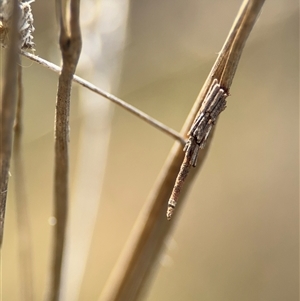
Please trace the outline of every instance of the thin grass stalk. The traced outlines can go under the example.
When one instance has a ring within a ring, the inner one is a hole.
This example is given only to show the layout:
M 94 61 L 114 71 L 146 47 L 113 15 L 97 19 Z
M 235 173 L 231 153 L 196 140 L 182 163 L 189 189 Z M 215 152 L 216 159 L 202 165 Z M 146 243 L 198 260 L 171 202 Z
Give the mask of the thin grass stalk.
M 60 36 L 59 40 L 63 63 L 61 73 L 59 78 L 57 95 L 55 119 L 55 160 L 54 183 L 54 215 L 56 219 L 56 224 L 54 228 L 54 235 L 52 245 L 50 276 L 48 288 L 46 293 L 45 300 L 50 301 L 58 301 L 60 296 L 61 286 L 61 276 L 63 252 L 65 243 L 68 203 L 68 188 L 69 156 L 68 152 L 69 132 L 69 122 L 70 100 L 72 84 L 72 80 L 74 75 L 81 51 L 81 35 L 79 22 L 80 0 L 71 0 L 70 3 L 66 1 L 57 1 L 58 7 L 60 26 Z
M 167 222 L 165 214 L 167 206 L 167 201 L 171 192 L 184 155 L 181 145 L 175 143 L 150 194 L 148 199 L 138 218 L 127 243 L 99 299 L 101 301 L 122 301 L 129 300 L 133 301 L 140 300 L 145 293 L 155 266 L 163 248 L 164 242 L 179 215 L 177 214 L 171 222 Z M 244 1 L 226 41 L 189 115 L 181 131 L 182 135 L 186 135 L 192 124 L 211 83 L 214 78 L 221 79 L 224 73 L 227 78 L 223 78 L 224 82 L 230 83 L 229 78 L 233 78 L 236 68 L 232 68 L 230 72 L 224 72 L 225 66 L 237 66 L 243 47 L 236 47 L 235 44 L 244 45 L 259 13 L 264 2 L 263 0 L 249 1 Z M 178 207 L 182 206 L 186 194 L 196 173 L 200 169 L 209 150 L 208 145 L 199 155 L 197 168 L 190 175 L 183 190 L 181 198 Z M 229 55 L 234 48 L 235 54 Z
M 12 152 L 13 132 L 13 126 L 15 118 L 17 99 L 17 79 L 19 59 L 19 44 L 20 40 L 18 28 L 18 24 L 20 16 L 20 8 L 19 10 L 18 0 L 14 0 L 13 3 L 11 27 L 9 34 L 9 40 L 7 52 L 7 58 L 5 66 L 4 78 L 5 80 L 3 88 L 1 104 L 2 105 L 1 112 L 1 118 L 0 135 L 1 139 L 0 152 L 0 166 L 1 170 L 0 185 L 0 249 L 2 246 L 3 240 L 4 224 L 7 194 L 11 156 Z
M 133 106 L 127 103 L 123 100 L 108 92 L 94 85 L 88 81 L 74 74 L 73 81 L 74 81 L 93 92 L 107 99 L 136 116 L 162 132 L 175 139 L 179 141 L 184 145 L 185 144 L 185 140 L 183 136 L 175 130 L 171 128 L 140 110 Z M 22 55 L 35 62 L 55 72 L 59 73 L 61 72 L 61 68 L 54 64 L 33 54 L 26 52 L 22 51 Z
M 28 214 L 28 205 L 27 194 L 25 184 L 24 168 L 23 164 L 22 147 L 22 116 L 23 98 L 22 75 L 22 68 L 20 64 L 18 75 L 18 99 L 15 124 L 14 129 L 13 162 L 13 174 L 15 190 L 16 209 L 17 219 L 18 236 L 19 244 L 18 248 L 19 258 L 20 284 L 20 293 L 23 301 L 34 301 L 33 284 L 33 275 L 32 252 L 32 247 L 30 225 Z

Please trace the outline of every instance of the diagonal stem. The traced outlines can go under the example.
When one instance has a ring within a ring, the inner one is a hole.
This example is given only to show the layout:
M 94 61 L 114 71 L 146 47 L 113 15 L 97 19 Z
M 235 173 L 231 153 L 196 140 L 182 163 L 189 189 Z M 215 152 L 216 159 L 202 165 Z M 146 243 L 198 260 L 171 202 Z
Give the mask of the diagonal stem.
M 172 228 L 178 215 L 174 216 L 173 222 L 168 222 L 165 217 L 165 212 L 167 205 L 167 201 L 169 197 L 184 155 L 182 148 L 178 143 L 175 143 L 168 157 L 144 207 L 141 212 L 128 241 L 111 275 L 99 300 L 104 301 L 110 301 L 141 300 L 151 276 L 153 269 L 162 250 L 164 241 Z M 243 36 L 236 34 L 251 21 L 254 26 L 255 18 L 250 17 L 253 15 L 257 16 L 264 1 L 262 0 L 245 0 L 243 3 L 226 41 L 187 119 L 182 129 L 181 133 L 185 135 L 191 127 L 203 100 L 214 78 L 220 79 L 229 57 L 230 51 L 234 43 L 240 42 L 240 39 L 246 41 L 248 36 Z M 209 144 L 212 138 L 210 134 L 205 150 L 199 153 L 197 171 L 202 166 L 206 155 L 209 149 Z M 182 192 L 182 201 L 177 205 L 181 206 L 184 200 L 183 196 L 187 193 L 188 189 L 196 173 L 194 169 L 186 183 L 185 188 Z M 239 48 L 240 53 L 243 48 Z
M 237 67 L 244 47 L 246 42 L 255 23 L 259 15 L 259 13 L 265 1 L 266 0 L 254 0 L 248 2 L 247 7 L 243 16 L 241 26 L 239 27 L 234 40 L 230 49 L 230 52 L 222 73 L 221 80 L 220 79 L 221 86 L 228 90 L 230 89 Z
M 178 132 L 152 117 L 142 111 L 127 103 L 121 99 L 108 92 L 105 91 L 76 75 L 74 75 L 73 80 L 88 89 L 100 95 L 126 110 L 166 134 L 181 142 L 184 146 L 185 142 L 185 138 Z M 46 60 L 34 55 L 27 52 L 22 51 L 22 55 L 23 55 L 31 60 L 40 64 L 57 73 L 61 72 L 61 68 L 50 62 Z

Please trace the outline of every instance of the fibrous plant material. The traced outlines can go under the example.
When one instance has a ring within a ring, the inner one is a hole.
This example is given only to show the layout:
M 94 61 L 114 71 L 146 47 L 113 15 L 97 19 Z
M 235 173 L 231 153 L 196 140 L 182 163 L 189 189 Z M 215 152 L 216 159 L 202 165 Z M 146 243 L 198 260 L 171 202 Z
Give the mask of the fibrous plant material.
M 33 0 L 24 1 L 19 1 L 19 6 L 21 14 L 18 24 L 18 26 L 20 37 L 20 49 L 34 50 L 33 33 L 35 29 L 33 25 L 33 20 L 34 22 L 30 4 L 35 1 Z M 6 48 L 8 44 L 8 35 L 11 27 L 12 13 L 12 1 L 6 0 L 2 0 L 0 7 L 0 43 L 2 47 Z

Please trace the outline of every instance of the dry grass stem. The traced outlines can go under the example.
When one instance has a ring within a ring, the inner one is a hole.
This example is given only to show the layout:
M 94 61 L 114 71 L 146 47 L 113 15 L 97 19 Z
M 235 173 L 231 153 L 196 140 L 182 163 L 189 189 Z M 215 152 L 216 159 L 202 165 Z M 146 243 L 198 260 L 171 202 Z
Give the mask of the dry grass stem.
M 243 17 L 241 21 L 241 25 L 236 33 L 234 41 L 232 43 L 227 60 L 220 78 L 220 85 L 229 91 L 241 56 L 243 49 L 253 27 L 258 17 L 265 0 L 254 0 L 249 2 L 248 0 L 247 7 L 244 11 Z
M 55 301 L 59 300 L 61 276 L 62 259 L 65 240 L 68 204 L 68 173 L 69 157 L 68 153 L 69 131 L 69 122 L 70 100 L 73 76 L 74 75 L 81 51 L 81 35 L 79 22 L 80 0 L 71 0 L 70 3 L 66 1 L 58 1 L 58 8 L 60 24 L 60 37 L 59 41 L 62 54 L 63 66 L 59 77 L 56 106 L 55 123 L 55 163 L 54 186 L 54 215 L 57 221 L 54 227 L 54 235 L 51 256 L 52 256 L 50 272 L 50 281 L 46 295 L 46 301 Z M 62 3 L 69 4 L 69 6 L 63 6 Z
M 111 301 L 140 300 L 144 293 L 155 265 L 163 247 L 163 244 L 173 225 L 178 215 L 175 215 L 172 222 L 168 222 L 165 217 L 166 203 L 170 195 L 184 156 L 181 145 L 175 143 L 142 211 L 139 216 L 131 235 L 117 264 L 111 275 L 99 300 L 104 301 Z M 243 3 L 231 30 L 225 43 L 184 125 L 181 132 L 184 136 L 189 131 L 211 84 L 215 78 L 222 84 L 227 83 L 226 92 L 228 92 L 243 47 L 234 45 L 244 45 L 259 13 L 264 1 L 260 0 L 248 0 Z M 184 196 L 187 192 L 190 185 L 196 173 L 194 169 L 186 182 L 185 187 L 182 192 L 182 198 L 178 205 L 179 208 L 184 200 Z M 198 160 L 197 171 L 201 167 L 204 161 L 212 135 L 210 135 L 206 148 L 199 155 Z M 231 69 L 226 72 L 226 68 Z
M 33 287 L 33 279 L 32 248 L 30 228 L 28 213 L 28 208 L 27 195 L 25 185 L 24 168 L 22 154 L 22 113 L 23 99 L 22 76 L 22 67 L 19 65 L 18 82 L 18 99 L 14 131 L 13 162 L 13 171 L 15 191 L 16 206 L 17 222 L 19 242 L 18 252 L 19 252 L 20 285 L 20 291 L 23 301 L 30 301 L 34 300 Z
M 110 93 L 103 90 L 94 85 L 80 77 L 74 74 L 73 80 L 84 87 L 98 94 L 111 101 L 122 108 L 128 111 L 139 118 L 158 129 L 169 136 L 177 140 L 184 145 L 186 141 L 182 135 L 173 129 L 167 126 L 161 122 L 143 112 L 119 98 Z M 61 72 L 61 68 L 54 64 L 33 54 L 23 51 L 22 50 L 22 55 L 33 61 L 38 63 L 47 68 L 57 73 Z
M 244 46 L 254 24 L 263 3 L 263 1 L 253 1 L 245 5 L 241 11 L 242 14 L 240 18 L 236 19 L 236 23 L 234 33 L 230 40 L 230 45 L 224 46 L 226 53 L 223 57 L 226 59 L 224 67 L 221 63 L 216 70 L 223 71 L 219 77 L 213 75 L 213 81 L 207 93 L 191 128 L 188 133 L 189 139 L 185 147 L 185 157 L 175 182 L 173 190 L 168 203 L 167 215 L 167 219 L 170 220 L 178 201 L 180 193 L 191 166 L 195 167 L 197 163 L 197 159 L 199 151 L 204 148 L 207 138 L 217 121 L 218 115 L 226 108 L 226 99 Z
M 13 4 L 12 21 L 9 36 L 9 40 L 4 77 L 5 80 L 3 88 L 1 104 L 2 105 L 1 112 L 1 120 L 0 135 L 1 139 L 0 156 L 1 173 L 0 184 L 0 248 L 2 247 L 4 226 L 5 211 L 6 205 L 8 182 L 10 166 L 10 161 L 12 152 L 13 130 L 13 126 L 15 118 L 17 99 L 17 78 L 19 58 L 19 41 L 18 22 L 20 15 L 18 0 L 14 0 Z

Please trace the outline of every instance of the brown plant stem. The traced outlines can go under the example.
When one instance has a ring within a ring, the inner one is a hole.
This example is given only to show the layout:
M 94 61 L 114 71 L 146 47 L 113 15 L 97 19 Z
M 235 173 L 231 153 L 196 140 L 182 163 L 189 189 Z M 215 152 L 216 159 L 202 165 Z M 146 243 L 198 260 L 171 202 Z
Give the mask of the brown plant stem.
M 69 159 L 68 154 L 70 98 L 73 78 L 79 58 L 81 50 L 81 35 L 79 22 L 80 0 L 71 0 L 70 3 L 66 1 L 57 1 L 60 24 L 60 36 L 59 40 L 63 63 L 62 70 L 59 78 L 56 105 L 55 124 L 55 161 L 54 184 L 54 215 L 56 219 L 51 256 L 52 256 L 50 272 L 50 281 L 46 297 L 47 301 L 59 301 L 61 275 L 62 259 L 65 240 L 68 205 L 68 171 Z M 68 12 L 70 17 L 68 19 Z M 69 4 L 69 7 L 65 6 Z
M 0 141 L 0 166 L 1 170 L 0 185 L 0 248 L 2 247 L 6 204 L 11 155 L 12 153 L 13 129 L 17 100 L 17 80 L 19 57 L 19 39 L 18 24 L 20 16 L 20 12 L 18 0 L 13 1 L 12 19 L 9 38 L 9 42 L 7 52 L 7 61 L 6 59 L 4 78 L 5 80 L 2 95 L 1 106 L 2 104 L 1 112 Z
M 99 300 L 104 301 L 122 301 L 129 300 L 133 301 L 140 300 L 145 292 L 158 258 L 163 248 L 163 244 L 173 225 L 178 215 L 178 213 L 171 222 L 166 221 L 165 213 L 167 205 L 167 201 L 171 193 L 176 177 L 181 165 L 184 155 L 182 148 L 178 143 L 175 143 L 150 194 L 148 199 L 138 218 L 127 243 L 109 279 Z M 236 47 L 235 45 L 244 45 L 259 13 L 264 1 L 262 0 L 245 0 L 242 5 L 231 30 L 219 55 L 189 115 L 182 129 L 181 133 L 184 135 L 188 132 L 200 108 L 202 102 L 213 79 L 223 80 L 222 84 L 229 83 L 224 88 L 228 91 L 243 47 Z M 185 188 L 182 192 L 182 198 L 178 208 L 183 204 L 184 196 L 187 192 L 196 173 L 194 169 L 186 183 Z M 209 149 L 207 145 L 204 151 L 200 152 L 198 160 L 197 171 L 203 165 L 204 159 Z M 231 69 L 225 72 L 226 68 Z M 208 143 L 211 141 L 211 134 Z
M 19 245 L 18 249 L 19 253 L 20 289 L 22 300 L 27 301 L 34 301 L 33 286 L 33 278 L 31 240 L 27 201 L 27 195 L 25 185 L 24 168 L 23 164 L 22 151 L 22 114 L 23 98 L 22 75 L 22 68 L 20 64 L 18 75 L 18 100 L 14 130 L 13 161 L 13 165 L 14 167 L 13 172 L 15 187 L 16 210 L 19 241 Z
M 243 50 L 244 46 L 258 17 L 261 9 L 265 1 L 266 0 L 251 0 L 253 1 L 248 1 L 247 5 L 247 9 L 244 10 L 244 13 L 241 22 L 243 22 L 236 33 L 235 38 L 230 49 L 230 51 L 220 79 L 221 88 L 223 87 L 229 91 Z

